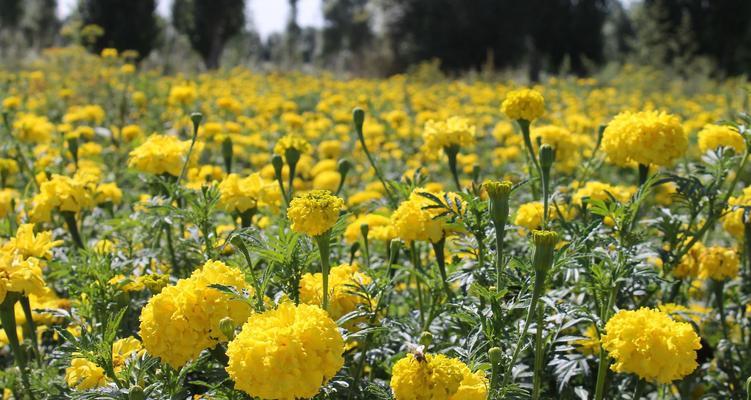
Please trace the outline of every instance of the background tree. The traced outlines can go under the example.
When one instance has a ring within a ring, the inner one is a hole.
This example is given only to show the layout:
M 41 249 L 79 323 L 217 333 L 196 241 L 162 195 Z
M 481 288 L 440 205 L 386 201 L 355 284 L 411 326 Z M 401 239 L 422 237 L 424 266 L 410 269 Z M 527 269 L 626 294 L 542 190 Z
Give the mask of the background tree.
M 371 14 L 368 9 L 369 0 L 323 0 L 322 10 L 325 21 L 323 29 L 323 45 L 322 52 L 324 57 L 331 57 L 345 51 L 351 54 L 361 52 L 368 46 L 372 44 L 373 34 L 370 26 Z
M 243 30 L 245 23 L 245 0 L 174 0 L 172 16 L 175 28 L 187 36 L 194 50 L 199 53 L 208 69 L 214 69 L 219 67 L 222 53 L 228 41 Z
M 146 57 L 152 50 L 159 33 L 155 13 L 156 4 L 155 0 L 82 0 L 79 7 L 85 25 L 92 24 L 98 25 L 104 29 L 104 34 L 97 39 L 92 49 L 97 52 L 109 47 L 121 50 L 134 50 L 138 52 L 139 59 Z

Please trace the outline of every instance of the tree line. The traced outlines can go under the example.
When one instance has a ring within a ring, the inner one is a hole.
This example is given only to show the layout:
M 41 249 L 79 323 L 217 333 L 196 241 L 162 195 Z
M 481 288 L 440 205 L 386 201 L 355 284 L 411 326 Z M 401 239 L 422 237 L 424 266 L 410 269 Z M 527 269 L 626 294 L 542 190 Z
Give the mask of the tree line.
M 60 28 L 73 22 L 83 26 L 95 25 L 102 28 L 85 43 L 94 53 L 108 47 L 137 51 L 139 59 L 146 57 L 171 37 L 181 36 L 209 69 L 220 67 L 225 48 L 232 47 L 243 58 L 288 65 L 313 64 L 332 68 L 388 74 L 405 71 L 413 65 L 428 60 L 439 60 L 442 69 L 451 72 L 485 69 L 525 68 L 533 81 L 545 72 L 586 75 L 607 62 L 623 62 L 674 67 L 679 72 L 698 60 L 709 63 L 716 74 L 733 75 L 746 73 L 751 66 L 751 2 L 744 0 L 646 0 L 626 2 L 615 0 L 322 0 L 323 28 L 299 27 L 297 20 L 298 0 L 288 0 L 290 11 L 285 30 L 261 41 L 247 12 L 249 2 L 267 0 L 173 0 L 170 17 L 163 19 L 156 14 L 156 0 L 79 0 L 76 10 L 65 22 L 55 16 L 56 0 L 0 0 L 0 36 L 20 38 L 30 47 L 41 48 L 61 42 Z

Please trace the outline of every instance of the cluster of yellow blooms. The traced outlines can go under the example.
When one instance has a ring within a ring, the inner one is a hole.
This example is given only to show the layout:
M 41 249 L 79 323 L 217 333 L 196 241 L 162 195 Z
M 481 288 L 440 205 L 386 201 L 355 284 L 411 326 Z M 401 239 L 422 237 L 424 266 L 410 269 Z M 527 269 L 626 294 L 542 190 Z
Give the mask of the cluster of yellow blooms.
M 4 301 L 10 292 L 20 295 L 45 295 L 45 284 L 42 271 L 51 255 L 50 249 L 61 244 L 63 242 L 52 240 L 52 232 L 45 232 L 34 234 L 34 224 L 24 224 L 19 227 L 15 236 L 0 247 L 0 304 Z
M 292 230 L 314 237 L 321 235 L 328 231 L 338 220 L 340 211 L 344 208 L 344 203 L 342 199 L 332 194 L 326 190 L 314 190 L 297 197 L 292 200 L 287 211 L 287 215 L 292 223 Z
M 65 372 L 65 379 L 68 386 L 81 391 L 104 386 L 109 383 L 111 378 L 107 376 L 104 369 L 88 359 L 77 357 L 72 359 L 70 365 Z M 145 352 L 140 341 L 133 337 L 124 338 L 116 340 L 112 345 L 112 358 L 113 372 L 118 375 L 131 357 L 139 357 Z
M 611 367 L 616 372 L 634 373 L 646 380 L 665 384 L 682 378 L 692 372 L 696 367 L 697 350 L 701 348 L 700 340 L 690 323 L 673 321 L 666 313 L 646 308 L 633 311 L 620 310 L 605 325 L 606 334 L 602 338 L 602 345 L 616 361 Z
M 652 165 L 663 166 L 669 165 L 678 158 L 684 155 L 688 147 L 688 139 L 680 122 L 676 116 L 664 112 L 647 111 L 643 112 L 624 112 L 617 115 L 608 123 L 602 138 L 602 148 L 607 154 L 610 161 L 618 165 L 625 166 L 636 163 L 648 166 Z
M 373 280 L 366 274 L 360 271 L 356 264 L 344 264 L 331 268 L 329 278 L 329 304 L 328 311 L 332 318 L 336 320 L 348 313 L 357 310 L 358 306 L 365 304 L 367 299 L 358 294 L 358 286 L 370 284 Z M 322 273 L 305 273 L 300 280 L 300 301 L 305 304 L 318 305 L 322 303 L 323 286 L 322 286 Z M 351 329 L 359 321 L 353 320 L 346 327 Z
M 288 303 L 282 303 L 277 309 L 250 316 L 240 332 L 229 344 L 227 348 L 228 364 L 226 368 L 236 387 L 252 396 L 267 399 L 285 399 L 310 398 L 316 395 L 321 387 L 337 373 L 343 364 L 344 341 L 335 323 L 327 313 L 317 306 L 302 304 L 298 306 Z
M 458 359 L 446 357 L 442 354 L 409 354 L 395 363 L 392 369 L 392 376 L 390 384 L 396 400 L 483 400 L 487 398 L 488 392 L 488 381 L 483 371 L 473 372 L 467 366 Z
M 250 290 L 243 274 L 240 270 L 230 267 L 218 261 L 208 261 L 201 268 L 194 271 L 190 278 L 179 280 L 176 285 L 166 287 L 158 294 L 152 297 L 142 311 L 140 331 L 144 346 L 149 353 L 160 358 L 165 362 L 175 368 L 179 368 L 192 359 L 198 356 L 200 352 L 228 339 L 220 328 L 220 321 L 226 317 L 238 323 L 247 319 L 251 312 L 250 304 L 209 286 L 218 284 L 234 288 L 239 291 Z

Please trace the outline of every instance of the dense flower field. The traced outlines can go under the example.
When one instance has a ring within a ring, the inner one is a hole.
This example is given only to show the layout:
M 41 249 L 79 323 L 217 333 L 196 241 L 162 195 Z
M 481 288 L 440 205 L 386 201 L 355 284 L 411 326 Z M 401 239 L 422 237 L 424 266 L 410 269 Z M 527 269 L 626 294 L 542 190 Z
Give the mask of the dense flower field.
M 98 58 L 76 49 L 54 49 L 21 71 L 1 71 L 0 223 L 0 383 L 6 399 L 84 398 L 89 399 L 394 399 L 398 400 L 712 398 L 745 399 L 751 368 L 751 190 L 749 173 L 748 86 L 744 81 L 683 80 L 654 71 L 625 67 L 612 77 L 593 79 L 551 78 L 534 87 L 468 77 L 462 80 L 438 79 L 424 72 L 378 80 L 230 70 L 191 76 L 168 76 L 135 68 L 127 55 L 108 49 Z

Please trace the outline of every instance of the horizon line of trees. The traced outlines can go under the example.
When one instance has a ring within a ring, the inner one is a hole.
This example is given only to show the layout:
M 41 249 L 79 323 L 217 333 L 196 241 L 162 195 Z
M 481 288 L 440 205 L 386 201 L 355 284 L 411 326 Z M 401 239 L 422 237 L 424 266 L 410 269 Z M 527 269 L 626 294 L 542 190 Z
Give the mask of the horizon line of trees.
M 686 70 L 698 60 L 712 65 L 714 72 L 720 75 L 745 74 L 751 69 L 751 5 L 748 0 L 642 0 L 626 8 L 620 0 L 356 0 L 322 0 L 322 11 L 325 23 L 322 28 L 299 27 L 297 20 L 298 0 L 289 0 L 290 11 L 285 31 L 261 41 L 246 10 L 249 0 L 174 0 L 170 16 L 167 20 L 156 14 L 156 0 L 80 0 L 74 13 L 62 22 L 55 13 L 58 0 L 0 0 L 0 56 L 6 47 L 21 40 L 26 47 L 38 50 L 64 41 L 59 31 L 66 24 L 96 25 L 102 28 L 86 45 L 94 53 L 111 46 L 120 50 L 136 50 L 139 62 L 156 50 L 166 57 L 181 45 L 198 55 L 207 69 L 218 69 L 230 47 L 236 64 L 251 60 L 293 66 L 312 64 L 336 69 L 381 74 L 401 73 L 419 62 L 437 59 L 445 72 L 487 69 L 526 68 L 530 79 L 537 80 L 543 72 L 585 75 L 610 61 L 674 67 L 678 71 Z

